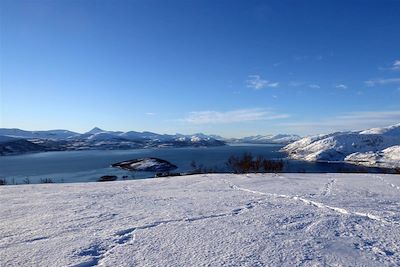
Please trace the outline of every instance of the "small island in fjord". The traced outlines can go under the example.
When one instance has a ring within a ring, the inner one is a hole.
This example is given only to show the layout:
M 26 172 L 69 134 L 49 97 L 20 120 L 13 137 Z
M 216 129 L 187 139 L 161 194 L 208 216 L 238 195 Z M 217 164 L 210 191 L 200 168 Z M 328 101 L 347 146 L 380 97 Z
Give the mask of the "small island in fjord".
M 149 157 L 151 158 L 146 158 L 134 159 L 121 162 L 110 165 L 113 167 L 117 167 L 125 170 L 136 171 L 162 172 L 167 172 L 172 170 L 177 169 L 177 166 L 165 160 L 157 158 Z

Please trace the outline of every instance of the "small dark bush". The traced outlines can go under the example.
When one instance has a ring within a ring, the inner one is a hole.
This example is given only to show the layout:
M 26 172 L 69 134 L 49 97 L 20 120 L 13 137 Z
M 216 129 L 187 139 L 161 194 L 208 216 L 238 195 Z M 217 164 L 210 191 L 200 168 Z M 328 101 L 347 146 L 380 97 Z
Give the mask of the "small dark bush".
M 196 174 L 213 173 L 218 173 L 223 171 L 219 169 L 219 168 L 215 166 L 216 167 L 207 167 L 202 164 L 198 165 L 197 165 L 196 161 L 192 160 L 191 164 L 190 162 L 191 171 L 187 174 Z
M 284 164 L 282 160 L 276 161 L 268 160 L 264 160 L 263 163 L 264 171 L 267 172 L 281 172 L 283 170 Z
M 5 178 L 0 178 L 0 186 L 5 185 L 7 185 L 7 182 Z
M 253 157 L 251 153 L 245 153 L 242 157 L 232 156 L 229 158 L 226 164 L 228 168 L 232 170 L 235 173 L 263 172 L 280 172 L 284 169 L 284 164 L 282 160 L 277 161 L 273 160 L 268 160 L 261 156 Z
M 47 183 L 54 183 L 54 181 L 50 178 L 41 178 L 40 182 L 41 180 L 41 183 L 49 184 Z

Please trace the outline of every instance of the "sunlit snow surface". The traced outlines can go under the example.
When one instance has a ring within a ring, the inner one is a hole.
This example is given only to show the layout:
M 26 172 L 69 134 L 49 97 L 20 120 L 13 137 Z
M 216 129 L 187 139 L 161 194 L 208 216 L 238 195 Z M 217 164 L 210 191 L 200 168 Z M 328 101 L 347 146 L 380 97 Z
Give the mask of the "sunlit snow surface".
M 245 175 L 215 174 L 103 183 L 59 184 L 4 186 L 0 188 L 0 266 L 400 266 L 400 175 L 356 174 L 257 174 Z

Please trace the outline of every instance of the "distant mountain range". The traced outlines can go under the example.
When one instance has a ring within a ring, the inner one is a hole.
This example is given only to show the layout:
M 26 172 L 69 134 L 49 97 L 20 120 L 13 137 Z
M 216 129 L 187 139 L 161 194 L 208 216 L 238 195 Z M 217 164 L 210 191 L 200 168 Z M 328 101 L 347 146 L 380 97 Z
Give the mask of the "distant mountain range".
M 297 140 L 301 139 L 301 137 L 297 135 L 285 134 L 280 134 L 276 135 L 259 135 L 240 138 L 222 139 L 225 141 L 229 143 L 243 143 L 262 144 L 288 144 Z
M 37 131 L 27 131 L 19 129 L 13 128 L 15 129 L 0 128 L 0 136 L 6 136 L 18 138 L 28 139 L 32 139 L 36 138 L 41 139 L 54 139 L 52 140 L 66 139 L 73 136 L 78 136 L 79 134 L 78 133 L 66 130 L 59 130 Z M 0 141 L 2 140 L 1 138 Z
M 312 161 L 345 161 L 350 163 L 368 166 L 395 168 L 400 168 L 400 123 L 398 124 L 381 128 L 374 128 L 362 131 L 340 132 L 324 135 L 318 135 L 303 138 L 286 146 L 283 150 L 287 152 L 291 158 Z
M 260 135 L 241 138 L 233 138 L 229 139 L 214 135 L 208 135 L 200 133 L 190 135 L 178 134 L 172 135 L 149 132 L 142 132 L 130 131 L 126 132 L 118 131 L 108 131 L 96 127 L 85 133 L 79 133 L 67 130 L 29 131 L 18 129 L 12 129 L 0 128 L 0 155 L 21 154 L 19 153 L 50 151 L 81 150 L 99 149 L 104 150 L 127 149 L 164 147 L 186 147 L 193 146 L 195 147 L 222 146 L 228 143 L 246 143 L 259 144 L 274 143 L 287 144 L 301 138 L 296 135 Z
M 160 134 L 149 132 L 139 132 L 131 131 L 127 132 L 115 131 L 107 131 L 96 127 L 91 130 L 82 134 L 66 130 L 32 131 L 27 131 L 19 129 L 0 129 L 0 155 L 6 155 L 30 152 L 52 151 L 81 150 L 99 149 L 104 150 L 129 149 L 163 147 L 185 147 L 192 146 L 196 147 L 203 146 L 220 146 L 225 145 L 225 142 L 203 134 L 186 135 L 178 134 L 174 135 Z

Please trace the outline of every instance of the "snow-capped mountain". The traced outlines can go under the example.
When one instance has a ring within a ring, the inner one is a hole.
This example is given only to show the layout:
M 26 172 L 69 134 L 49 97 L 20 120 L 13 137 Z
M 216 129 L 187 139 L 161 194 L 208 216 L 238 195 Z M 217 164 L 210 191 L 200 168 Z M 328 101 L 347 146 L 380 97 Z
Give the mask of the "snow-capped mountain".
M 242 143 L 263 144 L 269 144 L 273 143 L 280 144 L 288 144 L 295 141 L 299 140 L 301 137 L 297 135 L 287 134 L 278 134 L 276 135 L 259 135 L 240 138 L 229 139 L 226 141 L 233 143 Z
M 97 127 L 94 127 L 94 128 L 87 132 L 82 135 L 90 135 L 102 133 L 105 133 L 113 135 L 118 135 L 123 133 L 125 132 L 119 131 L 109 131 L 101 129 Z
M 106 131 L 101 129 L 97 127 L 94 127 L 94 128 L 84 134 L 90 134 L 88 135 L 93 134 L 104 132 L 106 132 Z
M 91 140 L 93 141 L 97 140 L 101 141 L 117 139 L 122 139 L 117 136 L 121 134 L 124 132 L 116 131 L 109 131 L 103 130 L 97 127 L 94 127 L 93 129 L 89 131 L 82 134 L 78 134 L 74 136 L 69 137 L 68 139 L 83 140 Z
M 320 135 L 303 138 L 286 146 L 283 150 L 287 152 L 291 158 L 312 161 L 346 161 L 353 163 L 366 165 L 365 161 L 368 160 L 370 166 L 384 166 L 376 162 L 380 161 L 393 161 L 398 163 L 397 156 L 398 150 L 395 146 L 400 145 L 400 124 L 396 124 L 388 127 L 380 128 L 375 128 L 362 131 L 346 132 L 339 132 L 326 135 Z

